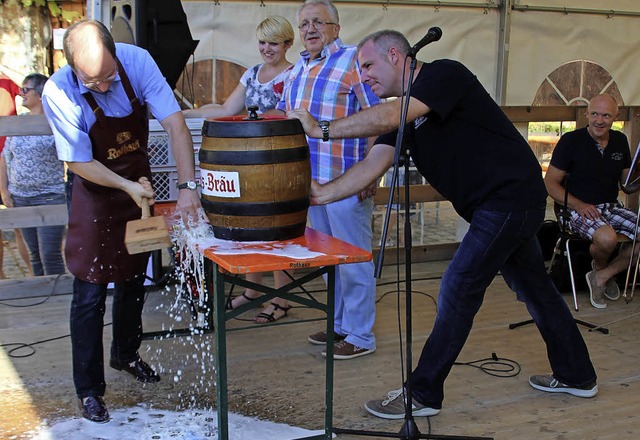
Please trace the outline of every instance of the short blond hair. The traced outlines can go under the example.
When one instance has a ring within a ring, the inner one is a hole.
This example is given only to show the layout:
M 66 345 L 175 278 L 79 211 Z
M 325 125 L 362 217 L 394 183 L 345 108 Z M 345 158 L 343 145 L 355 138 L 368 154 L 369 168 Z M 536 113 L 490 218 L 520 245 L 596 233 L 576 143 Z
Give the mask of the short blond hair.
M 294 35 L 293 27 L 287 19 L 281 16 L 274 15 L 268 17 L 259 24 L 256 30 L 256 35 L 259 41 L 262 41 L 276 43 L 293 43 Z

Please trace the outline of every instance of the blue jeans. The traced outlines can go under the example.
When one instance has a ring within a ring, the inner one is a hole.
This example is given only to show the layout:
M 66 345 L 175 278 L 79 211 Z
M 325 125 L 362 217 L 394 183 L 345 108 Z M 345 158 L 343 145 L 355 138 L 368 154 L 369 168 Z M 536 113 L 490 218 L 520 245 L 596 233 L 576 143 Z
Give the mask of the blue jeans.
M 94 284 L 75 278 L 73 286 L 73 296 L 71 306 L 70 321 L 73 367 L 73 376 L 76 393 L 79 398 L 104 395 L 106 387 L 104 376 L 103 341 L 103 331 L 107 284 Z M 145 276 L 140 276 L 133 279 L 115 284 L 112 308 L 112 332 L 111 359 L 123 363 L 128 363 L 137 359 L 137 353 L 142 341 L 142 313 L 145 291 L 143 285 Z
M 21 228 L 22 235 L 29 251 L 30 263 L 34 276 L 49 275 L 53 275 L 65 273 L 65 264 L 62 255 L 62 242 L 65 229 L 65 225 L 58 225 L 54 226 L 47 226 L 28 228 Z M 61 194 L 46 194 L 27 198 L 25 197 L 13 196 L 14 206 L 19 207 L 32 206 L 65 204 L 65 195 Z
M 585 385 L 596 380 L 596 373 L 590 360 L 587 348 L 568 307 L 546 272 L 540 247 L 535 235 L 544 218 L 544 208 L 525 211 L 501 212 L 479 210 L 474 213 L 469 229 L 442 279 L 438 300 L 438 309 L 433 329 L 424 347 L 418 363 L 412 375 L 412 395 L 419 402 L 432 408 L 441 409 L 444 396 L 444 383 L 470 332 L 474 318 L 482 303 L 486 289 L 500 270 L 507 284 L 525 304 L 546 344 L 548 357 L 554 377 L 564 383 L 575 386 Z
M 335 293 L 334 332 L 346 336 L 346 341 L 356 346 L 371 349 L 376 349 L 376 342 L 373 330 L 376 312 L 375 305 L 376 284 L 374 276 L 374 265 L 373 261 L 362 263 L 338 265 L 336 269 L 335 282 Z M 308 216 L 313 228 L 365 250 L 371 251 L 372 232 L 371 227 L 371 220 L 373 209 L 373 201 L 369 199 L 359 202 L 356 195 L 342 200 L 325 205 L 311 206 L 308 211 Z

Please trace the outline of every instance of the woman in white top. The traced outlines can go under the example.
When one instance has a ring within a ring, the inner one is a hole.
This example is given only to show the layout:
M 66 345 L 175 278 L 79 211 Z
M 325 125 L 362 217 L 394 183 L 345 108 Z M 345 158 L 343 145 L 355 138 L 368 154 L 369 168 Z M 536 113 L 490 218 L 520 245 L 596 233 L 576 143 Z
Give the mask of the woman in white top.
M 293 29 L 288 20 L 280 16 L 270 16 L 259 24 L 256 30 L 258 41 L 258 48 L 264 63 L 253 66 L 245 72 L 234 90 L 223 104 L 208 104 L 196 109 L 182 110 L 185 118 L 200 117 L 204 118 L 221 117 L 236 115 L 253 106 L 258 106 L 258 113 L 263 113 L 274 108 L 282 96 L 292 65 L 286 58 L 286 52 L 292 46 L 294 37 Z
M 293 66 L 286 58 L 286 52 L 292 46 L 294 38 L 294 31 L 289 21 L 282 16 L 270 16 L 260 23 L 256 30 L 258 41 L 258 49 L 264 62 L 248 69 L 241 78 L 238 85 L 223 104 L 207 104 L 197 109 L 183 110 L 184 118 L 212 118 L 230 116 L 245 112 L 250 107 L 258 107 L 258 115 L 274 108 L 281 98 L 288 81 L 289 74 Z M 273 322 L 286 316 L 290 307 L 287 300 L 280 298 L 275 298 L 253 319 L 257 323 L 266 323 Z M 228 302 L 227 308 L 232 309 L 258 298 L 261 294 L 253 289 L 246 289 L 245 292 Z M 278 271 L 274 273 L 275 288 L 279 288 L 290 280 L 284 272 Z M 261 283 L 262 273 L 247 274 L 247 280 L 257 283 Z

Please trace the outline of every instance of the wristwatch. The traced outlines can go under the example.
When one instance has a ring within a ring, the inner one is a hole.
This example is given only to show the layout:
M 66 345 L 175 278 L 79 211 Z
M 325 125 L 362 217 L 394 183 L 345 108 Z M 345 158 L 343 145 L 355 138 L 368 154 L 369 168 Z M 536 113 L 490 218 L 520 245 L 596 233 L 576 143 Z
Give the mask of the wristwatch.
M 177 187 L 179 190 L 184 189 L 196 190 L 197 186 L 196 182 L 194 181 L 187 181 L 183 183 L 178 185 Z
M 318 126 L 321 128 L 323 137 L 322 136 L 322 140 L 326 142 L 327 141 L 329 140 L 329 131 L 330 121 L 322 120 L 318 122 Z

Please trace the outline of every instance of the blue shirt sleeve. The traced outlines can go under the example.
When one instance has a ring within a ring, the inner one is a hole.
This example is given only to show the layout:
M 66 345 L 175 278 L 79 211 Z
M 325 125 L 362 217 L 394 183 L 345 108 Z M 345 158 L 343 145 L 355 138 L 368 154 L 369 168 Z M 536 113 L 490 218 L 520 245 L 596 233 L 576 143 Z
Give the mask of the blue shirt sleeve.
M 92 149 L 88 133 L 95 120 L 92 109 L 81 94 L 91 92 L 97 103 L 103 110 L 106 116 L 115 117 L 124 117 L 131 113 L 132 109 L 121 80 L 120 71 L 106 93 L 91 91 L 76 81 L 68 65 L 53 74 L 45 86 L 42 97 L 44 110 L 56 140 L 58 159 L 71 162 L 87 162 L 92 160 Z M 154 60 L 146 50 L 129 44 L 116 43 L 116 52 L 136 95 L 142 104 L 147 104 L 152 115 L 160 121 L 181 110 L 172 91 Z

